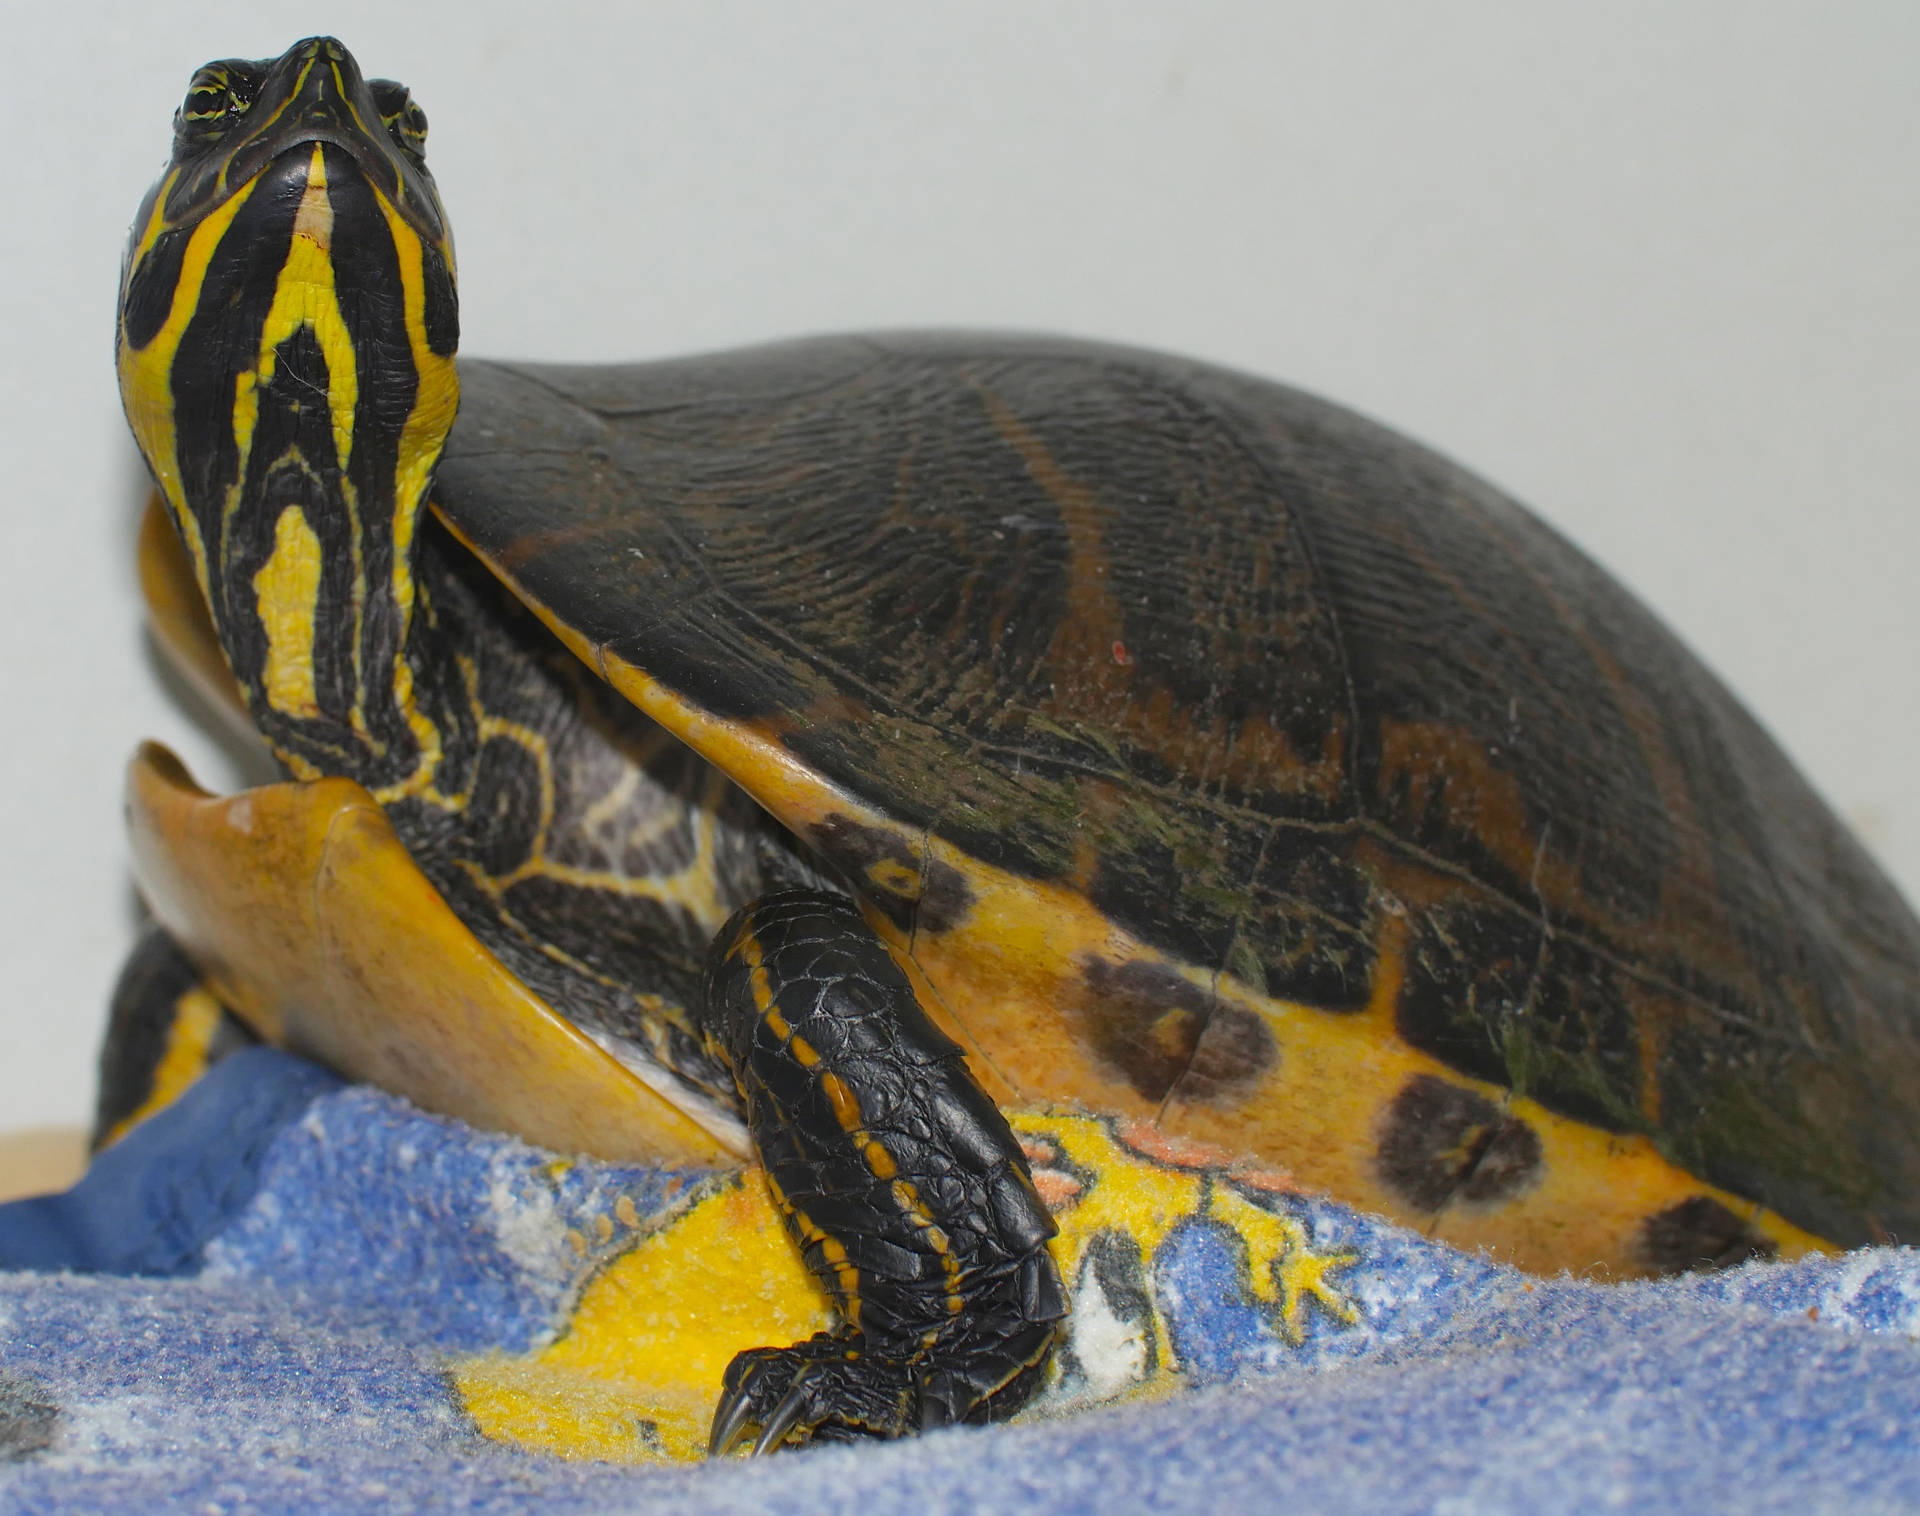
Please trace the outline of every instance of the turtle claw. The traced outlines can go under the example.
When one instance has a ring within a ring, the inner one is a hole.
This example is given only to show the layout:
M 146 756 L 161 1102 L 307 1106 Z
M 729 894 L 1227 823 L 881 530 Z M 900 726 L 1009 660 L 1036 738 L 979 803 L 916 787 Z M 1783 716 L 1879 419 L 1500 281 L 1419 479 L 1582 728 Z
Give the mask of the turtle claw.
M 845 1439 L 861 1436 L 898 1437 L 919 1428 L 912 1408 L 917 1404 L 911 1372 L 904 1363 L 866 1354 L 858 1335 L 824 1333 L 793 1347 L 753 1349 L 736 1355 L 728 1367 L 709 1442 L 709 1457 L 725 1456 L 741 1444 L 752 1426 L 760 1429 L 751 1451 L 758 1457 L 791 1440 L 803 1443 L 818 1437 Z
M 753 1448 L 753 1457 L 763 1456 L 783 1442 L 788 1434 L 800 1420 L 807 1408 L 806 1378 L 804 1371 L 765 1422 L 762 1431 Z
M 714 1458 L 725 1456 L 742 1440 L 751 1422 L 753 1410 L 752 1402 L 744 1395 L 730 1389 L 717 1407 L 709 1441 L 708 1456 Z

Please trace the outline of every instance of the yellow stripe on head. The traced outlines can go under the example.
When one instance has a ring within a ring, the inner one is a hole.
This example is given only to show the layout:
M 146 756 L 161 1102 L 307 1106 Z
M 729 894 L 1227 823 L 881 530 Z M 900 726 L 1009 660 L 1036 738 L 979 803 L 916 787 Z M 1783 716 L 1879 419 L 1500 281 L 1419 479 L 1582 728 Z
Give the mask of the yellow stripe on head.
M 431 799 L 443 755 L 438 708 L 421 710 L 406 649 L 419 594 L 411 569 L 416 520 L 457 406 L 457 303 L 445 217 L 422 155 L 426 119 L 399 85 L 366 79 L 334 38 L 311 37 L 276 60 L 224 60 L 199 71 L 175 120 L 173 159 L 138 214 L 122 285 L 119 366 L 128 416 L 191 558 L 224 652 L 258 725 L 284 766 L 353 774 L 384 799 L 417 794 Z
M 203 594 L 211 594 L 206 547 L 185 495 L 176 437 L 173 365 L 182 336 L 198 310 L 210 263 L 233 221 L 254 191 L 257 181 L 250 182 L 201 221 L 190 235 L 167 316 L 156 335 L 136 350 L 127 339 L 123 319 L 116 359 L 123 405 L 132 430 L 183 535 Z M 150 227 L 142 236 L 158 237 L 158 231 Z M 128 283 L 140 265 L 130 264 Z M 146 241 L 146 253 L 151 254 L 153 243 Z
M 243 476 L 257 414 L 257 391 L 272 383 L 280 345 L 304 328 L 312 331 L 326 360 L 329 404 L 337 462 L 344 473 L 351 459 L 358 380 L 357 360 L 339 301 L 332 258 L 334 215 L 328 195 L 324 151 L 318 142 L 312 148 L 306 186 L 294 222 L 292 240 L 277 281 L 273 303 L 263 328 L 254 373 L 241 375 L 235 399 L 235 436 L 240 446 Z

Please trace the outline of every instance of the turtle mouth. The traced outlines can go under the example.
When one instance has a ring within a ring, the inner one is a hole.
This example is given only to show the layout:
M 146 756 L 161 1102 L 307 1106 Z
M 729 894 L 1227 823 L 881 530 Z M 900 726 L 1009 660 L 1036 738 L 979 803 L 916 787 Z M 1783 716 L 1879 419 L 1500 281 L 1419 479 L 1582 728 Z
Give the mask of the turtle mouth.
M 151 191 L 136 221 L 128 271 L 162 233 L 202 223 L 280 163 L 307 163 L 315 145 L 332 147 L 348 157 L 370 184 L 426 244 L 438 248 L 451 266 L 451 238 L 435 184 L 415 141 L 393 119 L 392 103 L 376 99 L 376 88 L 405 99 L 405 90 L 381 80 L 370 84 L 345 46 L 329 36 L 299 41 L 277 60 L 232 60 L 203 67 L 176 118 L 174 148 L 167 172 Z

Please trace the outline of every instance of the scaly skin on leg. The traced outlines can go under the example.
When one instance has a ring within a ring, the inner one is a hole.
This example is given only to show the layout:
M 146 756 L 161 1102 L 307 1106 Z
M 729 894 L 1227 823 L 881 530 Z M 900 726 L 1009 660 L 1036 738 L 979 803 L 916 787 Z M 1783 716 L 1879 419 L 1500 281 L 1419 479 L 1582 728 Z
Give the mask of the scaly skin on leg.
M 1056 1227 L 1038 1196 L 1016 1137 L 966 1069 L 962 1052 L 927 1019 L 902 972 L 848 899 L 809 889 L 768 895 L 733 916 L 715 941 L 702 1027 L 709 1050 L 731 1070 L 775 1199 L 805 1257 L 843 1312 L 844 1325 L 801 1344 L 742 1352 L 728 1368 L 711 1450 L 727 1452 L 757 1425 L 756 1453 L 790 1440 L 867 1435 L 889 1437 L 959 1421 L 991 1419 L 1016 1410 L 1039 1378 L 1068 1302 L 1046 1245 Z

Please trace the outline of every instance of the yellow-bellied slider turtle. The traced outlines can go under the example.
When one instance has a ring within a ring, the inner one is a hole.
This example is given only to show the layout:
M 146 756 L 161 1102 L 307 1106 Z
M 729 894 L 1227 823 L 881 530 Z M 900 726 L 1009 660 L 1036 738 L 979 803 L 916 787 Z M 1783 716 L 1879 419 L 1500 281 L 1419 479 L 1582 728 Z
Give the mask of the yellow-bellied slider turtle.
M 800 1247 L 846 1315 L 839 1332 L 735 1361 L 715 1439 L 910 1430 L 1016 1402 L 1066 1309 L 1025 1162 L 993 1102 L 1078 1104 L 1289 1167 L 1302 1182 L 1532 1268 L 1645 1273 L 1920 1233 L 1920 925 L 1763 732 L 1648 612 L 1524 509 L 1433 454 L 1320 400 L 1198 363 L 1066 341 L 912 335 L 830 339 L 672 362 L 600 368 L 461 363 L 450 243 L 411 99 L 320 38 L 271 61 L 203 68 L 177 118 L 173 159 L 132 230 L 117 344 L 125 404 L 250 717 L 293 783 L 215 804 L 155 754 L 135 765 L 133 805 L 143 877 L 166 929 L 129 981 L 133 1001 L 170 1002 L 197 975 L 268 1034 L 560 1147 L 704 1156 L 742 1148 L 742 1117 Z

